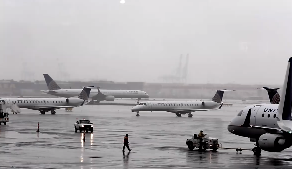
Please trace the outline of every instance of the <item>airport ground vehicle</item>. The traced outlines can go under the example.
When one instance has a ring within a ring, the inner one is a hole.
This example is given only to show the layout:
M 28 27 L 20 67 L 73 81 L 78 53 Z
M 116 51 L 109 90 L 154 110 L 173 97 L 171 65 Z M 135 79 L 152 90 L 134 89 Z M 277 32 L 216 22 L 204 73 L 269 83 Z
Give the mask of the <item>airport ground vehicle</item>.
M 210 137 L 206 134 L 203 138 L 200 138 L 196 135 L 198 134 L 194 134 L 193 138 L 189 139 L 186 140 L 186 145 L 188 146 L 189 150 L 193 150 L 194 148 L 198 148 L 200 150 L 205 150 L 210 149 L 214 151 L 218 151 L 217 150 L 219 147 L 219 143 L 217 138 L 214 138 Z
M 9 114 L 6 110 L 6 106 L 1 103 L 0 106 L 0 125 L 3 123 L 5 126 L 8 121 L 9 123 Z
M 75 131 L 76 133 L 78 129 L 79 130 L 81 134 L 82 131 L 87 131 L 85 132 L 91 131 L 92 134 L 93 130 L 93 123 L 90 122 L 90 120 L 84 120 L 86 119 L 81 120 L 76 121 L 75 125 L 74 123 Z

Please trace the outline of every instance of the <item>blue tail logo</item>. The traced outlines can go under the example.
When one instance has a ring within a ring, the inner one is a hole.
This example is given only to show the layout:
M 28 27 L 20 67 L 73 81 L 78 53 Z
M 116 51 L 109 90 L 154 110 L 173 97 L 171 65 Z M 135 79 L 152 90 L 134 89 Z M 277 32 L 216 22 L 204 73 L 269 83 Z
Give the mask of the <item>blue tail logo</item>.
M 212 101 L 216 102 L 217 103 L 221 103 L 223 99 L 223 97 L 224 91 L 220 90 L 217 90 L 217 91 L 213 98 L 212 97 Z
M 90 94 L 91 88 L 87 88 L 85 86 L 79 95 L 78 98 L 82 99 L 83 100 L 88 100 Z
M 44 77 L 48 88 L 50 90 L 56 90 L 61 89 L 53 79 L 47 74 L 43 74 Z
M 272 89 L 267 87 L 262 87 L 267 90 L 269 97 L 271 105 L 272 104 L 279 104 L 280 102 L 280 96 L 278 92 L 276 91 L 280 88 L 276 88 Z

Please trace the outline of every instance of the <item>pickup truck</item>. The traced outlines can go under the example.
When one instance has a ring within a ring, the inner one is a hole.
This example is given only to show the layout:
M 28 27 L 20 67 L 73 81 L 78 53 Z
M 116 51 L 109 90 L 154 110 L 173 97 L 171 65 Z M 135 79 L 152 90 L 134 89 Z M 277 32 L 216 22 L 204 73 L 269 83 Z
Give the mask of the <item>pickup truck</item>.
M 91 131 L 92 134 L 93 130 L 93 123 L 90 122 L 90 120 L 86 120 L 85 119 L 81 120 L 76 121 L 75 125 L 74 123 L 75 132 L 77 132 L 77 130 L 79 130 L 81 134 L 82 131 L 87 131 L 85 132 Z

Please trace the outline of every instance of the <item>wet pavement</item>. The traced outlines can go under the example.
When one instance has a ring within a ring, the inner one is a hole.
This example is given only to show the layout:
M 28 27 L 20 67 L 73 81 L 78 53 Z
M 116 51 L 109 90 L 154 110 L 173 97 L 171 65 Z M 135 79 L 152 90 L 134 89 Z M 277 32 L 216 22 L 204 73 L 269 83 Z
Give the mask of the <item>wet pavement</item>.
M 38 111 L 27 110 L 23 109 L 21 114 L 10 114 L 10 121 L 6 126 L 0 125 L 0 143 L 1 149 L 0 164 L 0 168 L 78 168 L 82 169 L 101 168 L 292 168 L 292 149 L 290 148 L 280 153 L 262 152 L 262 157 L 255 157 L 251 151 L 244 151 L 240 154 L 233 149 L 219 149 L 218 152 L 208 152 L 189 151 L 185 143 L 186 139 L 191 138 L 194 133 L 198 133 L 200 129 L 212 137 L 217 137 L 224 148 L 253 148 L 253 143 L 249 142 L 249 139 L 233 135 L 226 130 L 228 124 L 246 104 L 242 104 L 241 101 L 236 101 L 233 106 L 207 112 L 195 112 L 193 118 L 188 118 L 186 115 L 179 118 L 175 114 L 164 112 L 140 112 L 141 117 L 137 117 L 130 110 L 130 106 L 96 105 L 88 105 L 73 109 L 73 112 L 66 112 L 63 110 L 58 110 L 56 115 L 47 114 L 41 116 Z M 82 133 L 75 133 L 73 124 L 79 119 L 90 119 L 94 124 L 94 134 L 86 133 L 85 142 L 82 141 Z M 125 154 L 122 153 L 123 137 L 128 132 L 130 145 L 132 152 L 130 153 L 126 150 Z M 36 133 L 38 121 L 40 124 L 40 133 Z

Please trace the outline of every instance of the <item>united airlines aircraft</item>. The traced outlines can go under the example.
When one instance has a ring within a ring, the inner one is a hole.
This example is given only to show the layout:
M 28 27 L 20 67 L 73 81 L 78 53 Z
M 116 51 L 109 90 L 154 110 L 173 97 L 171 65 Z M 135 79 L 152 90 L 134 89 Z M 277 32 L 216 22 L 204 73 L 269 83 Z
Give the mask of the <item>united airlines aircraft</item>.
M 98 97 L 98 90 L 96 89 L 92 89 L 91 92 L 90 98 L 93 98 L 93 100 L 102 101 L 114 101 L 116 97 L 117 98 L 136 98 L 139 100 L 138 101 L 142 98 L 149 98 L 149 96 L 146 92 L 139 90 L 109 90 L 101 89 L 101 92 L 105 95 L 102 97 Z M 48 88 L 50 90 L 42 90 L 42 92 L 52 95 L 64 97 L 68 97 L 67 98 L 76 96 L 80 93 L 82 89 L 61 89 L 57 83 L 47 74 L 43 74 Z
M 207 111 L 211 109 L 221 108 L 223 104 L 222 100 L 223 98 L 224 91 L 229 91 L 227 90 L 217 90 L 216 94 L 215 95 L 212 99 L 211 101 L 194 100 L 192 101 L 152 101 L 142 102 L 132 108 L 132 112 L 137 112 L 136 116 L 139 116 L 139 112 L 142 111 L 164 111 L 174 113 L 179 117 L 181 117 L 181 114 L 188 114 L 188 117 L 193 117 L 192 112 L 199 111 Z
M 288 60 L 288 64 L 279 104 L 258 104 L 250 105 L 242 109 L 238 114 L 231 122 L 228 126 L 228 131 L 236 135 L 250 138 L 250 141 L 256 143 L 254 148 L 252 149 L 255 155 L 260 155 L 262 150 L 273 152 L 280 152 L 288 148 L 292 145 L 292 125 L 291 116 L 292 94 L 292 66 L 291 68 L 292 57 Z
M 17 105 L 18 107 L 19 108 L 25 108 L 35 110 L 39 110 L 41 114 L 45 114 L 45 112 L 51 111 L 51 114 L 56 114 L 55 110 L 57 109 L 64 108 L 72 108 L 84 105 L 88 99 L 90 94 L 90 88 L 87 88 L 85 86 L 79 95 L 78 98 L 0 98 L 0 102 L 2 102 L 5 104 L 9 104 L 13 106 Z M 17 112 L 15 113 L 20 113 L 20 110 Z M 11 108 L 15 110 L 17 109 L 10 107 Z

